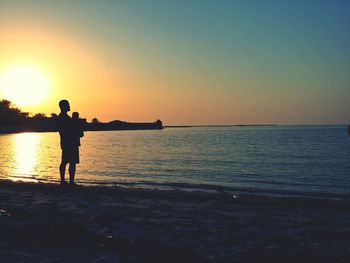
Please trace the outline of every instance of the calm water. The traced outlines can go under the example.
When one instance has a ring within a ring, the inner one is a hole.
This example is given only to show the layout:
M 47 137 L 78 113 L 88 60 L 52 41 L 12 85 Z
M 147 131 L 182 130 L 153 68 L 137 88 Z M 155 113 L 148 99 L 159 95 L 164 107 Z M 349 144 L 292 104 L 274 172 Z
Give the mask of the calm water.
M 146 187 L 230 191 L 251 191 L 258 193 L 294 194 L 332 196 L 350 196 L 350 137 L 346 132 L 346 126 L 278 126 L 274 127 L 243 127 L 189 128 L 165 129 L 161 131 L 133 131 L 87 132 L 82 140 L 81 155 L 81 163 L 78 167 L 77 182 L 83 184 L 114 184 Z M 0 178 L 15 180 L 42 182 L 57 182 L 59 178 L 58 169 L 60 158 L 59 137 L 57 133 L 21 133 L 23 134 L 0 135 Z

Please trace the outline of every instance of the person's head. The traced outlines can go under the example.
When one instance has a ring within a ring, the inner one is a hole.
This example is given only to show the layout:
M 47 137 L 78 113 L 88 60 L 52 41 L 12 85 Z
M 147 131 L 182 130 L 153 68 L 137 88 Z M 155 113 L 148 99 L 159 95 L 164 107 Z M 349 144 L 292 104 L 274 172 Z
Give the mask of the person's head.
M 62 100 L 59 102 L 59 106 L 61 110 L 61 112 L 66 112 L 70 111 L 70 106 L 68 101 L 66 100 Z
M 78 120 L 79 118 L 79 113 L 78 112 L 74 112 L 72 113 L 72 117 L 74 120 Z

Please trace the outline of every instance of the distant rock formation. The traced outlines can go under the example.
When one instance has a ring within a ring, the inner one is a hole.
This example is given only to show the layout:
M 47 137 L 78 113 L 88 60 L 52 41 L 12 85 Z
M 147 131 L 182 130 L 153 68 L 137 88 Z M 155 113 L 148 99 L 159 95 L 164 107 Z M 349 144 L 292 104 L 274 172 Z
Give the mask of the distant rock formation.
M 163 129 L 163 125 L 161 120 L 156 120 L 155 122 L 149 123 L 134 123 L 117 120 L 115 120 L 107 123 L 99 122 L 90 122 L 92 123 L 85 122 L 83 125 L 84 130 L 87 131 L 99 131 L 118 130 L 148 130 L 159 129 Z

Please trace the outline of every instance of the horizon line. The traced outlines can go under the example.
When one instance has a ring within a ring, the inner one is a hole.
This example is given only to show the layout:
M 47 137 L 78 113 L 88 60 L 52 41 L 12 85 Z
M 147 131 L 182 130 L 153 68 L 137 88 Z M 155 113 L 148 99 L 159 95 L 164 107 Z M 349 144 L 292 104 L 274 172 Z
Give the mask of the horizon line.
M 192 127 L 230 127 L 259 126 L 350 126 L 350 124 L 342 123 L 338 123 L 332 124 L 328 123 L 319 124 L 315 123 L 311 124 L 300 123 L 292 124 L 277 124 L 271 123 L 261 124 L 257 124 L 251 123 L 253 124 L 192 124 L 172 125 L 165 125 L 162 127 L 167 128 L 178 128 L 185 127 L 183 128 Z

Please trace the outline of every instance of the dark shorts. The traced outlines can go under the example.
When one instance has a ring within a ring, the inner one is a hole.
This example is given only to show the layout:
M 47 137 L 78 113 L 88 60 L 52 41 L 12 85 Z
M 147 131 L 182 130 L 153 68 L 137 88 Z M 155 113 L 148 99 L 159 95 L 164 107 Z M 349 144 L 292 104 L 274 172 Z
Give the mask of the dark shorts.
M 79 147 L 77 146 L 73 147 L 67 147 L 62 149 L 62 162 L 67 163 L 75 164 L 79 163 Z

